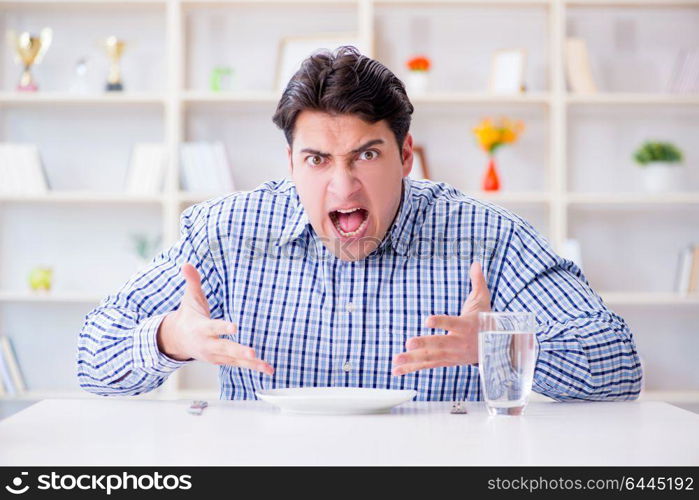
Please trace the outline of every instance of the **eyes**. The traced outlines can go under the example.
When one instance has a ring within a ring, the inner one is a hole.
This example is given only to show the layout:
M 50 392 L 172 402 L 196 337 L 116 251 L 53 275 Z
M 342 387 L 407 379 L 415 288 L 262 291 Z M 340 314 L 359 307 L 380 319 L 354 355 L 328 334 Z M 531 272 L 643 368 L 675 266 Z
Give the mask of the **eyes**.
M 323 160 L 324 159 L 320 156 L 316 155 L 311 155 L 313 156 L 308 156 L 306 159 L 306 163 L 310 165 L 311 166 L 318 166 L 322 164 Z
M 357 158 L 361 161 L 371 161 L 377 159 L 380 155 L 380 151 L 373 149 L 372 149 L 361 152 Z M 312 167 L 318 167 L 323 165 L 325 158 L 319 155 L 308 155 L 304 160 L 306 164 Z
M 369 161 L 375 159 L 379 156 L 379 152 L 376 150 L 367 150 L 360 153 L 360 159 L 369 160 Z M 369 154 L 369 158 L 362 158 L 363 155 L 366 155 Z

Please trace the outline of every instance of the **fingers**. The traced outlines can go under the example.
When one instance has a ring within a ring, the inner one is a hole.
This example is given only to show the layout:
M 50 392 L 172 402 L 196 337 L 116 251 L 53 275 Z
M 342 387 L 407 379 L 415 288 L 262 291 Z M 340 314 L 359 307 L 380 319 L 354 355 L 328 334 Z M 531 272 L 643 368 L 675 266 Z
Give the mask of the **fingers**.
M 447 364 L 442 364 L 436 361 L 428 361 L 424 362 L 412 363 L 399 366 L 395 366 L 392 370 L 392 375 L 399 376 L 421 370 L 446 366 L 451 366 Z
M 410 338 L 406 343 L 407 351 L 396 355 L 393 359 L 393 375 L 402 375 L 419 370 L 438 367 L 465 365 L 477 362 L 477 314 L 470 314 L 466 316 L 435 315 L 428 317 L 425 323 L 427 327 L 444 329 L 450 332 L 446 335 L 428 335 Z
M 231 335 L 237 333 L 237 325 L 231 322 L 223 320 L 211 320 L 207 322 L 207 328 L 209 333 L 213 336 L 217 336 L 226 334 Z
M 440 367 L 455 366 L 466 364 L 457 360 L 445 358 L 446 359 L 426 359 L 422 361 L 408 362 L 404 362 L 400 364 L 394 363 L 394 366 L 392 370 L 392 375 L 399 376 L 421 370 Z M 408 353 L 402 353 L 400 356 Z
M 446 335 L 430 335 L 428 336 L 415 337 L 409 338 L 406 342 L 406 349 L 410 351 L 427 348 L 432 350 L 454 348 L 458 342 L 457 340 L 450 336 Z
M 235 342 L 225 339 L 218 339 L 214 341 L 213 346 L 217 354 L 237 359 L 247 359 L 251 360 L 257 358 L 253 348 L 239 344 Z
M 192 264 L 186 263 L 182 266 L 181 270 L 186 282 L 184 295 L 182 301 L 184 303 L 192 306 L 204 315 L 209 316 L 210 312 L 209 305 L 201 285 L 201 278 L 196 268 Z
M 414 337 L 406 342 L 407 351 L 396 355 L 393 359 L 394 369 L 394 373 L 398 369 L 398 374 L 407 373 L 404 369 L 406 365 L 426 363 L 437 363 L 432 366 L 448 366 L 468 363 L 467 354 L 469 351 L 463 339 L 457 336 L 443 335 L 432 335 L 434 336 Z
M 463 316 L 435 315 L 429 316 L 425 322 L 426 328 L 443 329 L 449 331 L 464 331 L 477 327 L 477 314 L 468 313 Z
M 226 364 L 259 371 L 271 375 L 274 373 L 273 367 L 264 361 L 256 357 L 255 351 L 251 348 L 226 339 L 217 339 L 212 341 L 209 347 L 209 361 L 217 365 Z
M 414 363 L 431 361 L 460 364 L 463 360 L 463 354 L 457 350 L 433 348 L 427 348 L 404 352 L 393 357 L 394 365 L 399 366 Z
M 490 311 L 490 301 L 491 297 L 487 285 L 480 262 L 474 261 L 470 268 L 469 273 L 471 284 L 471 291 L 463 305 L 461 313 L 463 315 L 480 311 Z

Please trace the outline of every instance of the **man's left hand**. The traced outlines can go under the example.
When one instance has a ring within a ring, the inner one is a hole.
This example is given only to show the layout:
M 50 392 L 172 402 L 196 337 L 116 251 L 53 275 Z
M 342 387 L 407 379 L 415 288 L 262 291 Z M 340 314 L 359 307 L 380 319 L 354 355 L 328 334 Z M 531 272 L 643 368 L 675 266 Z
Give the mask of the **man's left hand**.
M 428 317 L 425 322 L 425 326 L 429 328 L 437 328 L 447 330 L 447 335 L 436 335 L 412 337 L 406 343 L 407 352 L 400 353 L 394 357 L 392 374 L 397 376 L 424 369 L 447 366 L 454 366 L 478 363 L 478 312 L 491 310 L 490 305 L 490 294 L 479 262 L 474 262 L 471 266 L 469 273 L 472 287 L 469 295 L 463 305 L 460 316 L 434 315 Z

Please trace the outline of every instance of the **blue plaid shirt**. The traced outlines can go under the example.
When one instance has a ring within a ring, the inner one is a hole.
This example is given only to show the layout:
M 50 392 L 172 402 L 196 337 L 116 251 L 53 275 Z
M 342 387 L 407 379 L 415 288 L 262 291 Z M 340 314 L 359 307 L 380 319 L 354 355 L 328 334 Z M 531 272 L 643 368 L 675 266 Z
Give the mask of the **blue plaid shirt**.
M 174 370 L 192 361 L 175 361 L 157 350 L 156 331 L 164 316 L 178 307 L 185 287 L 179 267 L 188 261 L 198 268 L 214 320 L 221 317 L 238 325 L 238 334 L 226 337 L 249 346 L 276 369 L 272 376 L 228 365 L 219 366 L 221 399 L 253 399 L 256 390 L 283 387 L 318 386 L 343 386 L 418 390 L 417 400 L 482 400 L 478 367 L 469 365 L 429 369 L 400 376 L 391 376 L 392 356 L 404 351 L 407 338 L 447 333 L 423 327 L 426 316 L 436 314 L 458 315 L 470 289 L 469 268 L 474 259 L 482 263 L 494 311 L 530 311 L 536 314 L 538 351 L 533 390 L 557 400 L 578 399 L 633 399 L 640 391 L 642 371 L 631 333 L 624 320 L 606 307 L 576 264 L 557 255 L 548 242 L 526 220 L 499 206 L 472 198 L 446 184 L 404 179 L 400 210 L 384 240 L 365 260 L 343 262 L 326 249 L 311 226 L 291 180 L 270 181 L 249 192 L 238 192 L 189 207 L 181 216 L 181 238 L 88 314 L 79 336 L 77 365 L 80 385 L 84 390 L 103 395 L 135 395 L 158 388 Z

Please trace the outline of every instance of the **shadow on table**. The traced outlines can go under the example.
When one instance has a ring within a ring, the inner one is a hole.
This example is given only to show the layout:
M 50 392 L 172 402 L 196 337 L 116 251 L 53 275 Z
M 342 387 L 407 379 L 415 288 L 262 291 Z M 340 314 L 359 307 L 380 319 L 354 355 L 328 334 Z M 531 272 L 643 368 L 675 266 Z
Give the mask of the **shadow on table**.
M 33 401 L 29 400 L 30 401 L 25 400 L 23 401 L 0 401 L 0 421 L 38 402 L 38 400 Z

